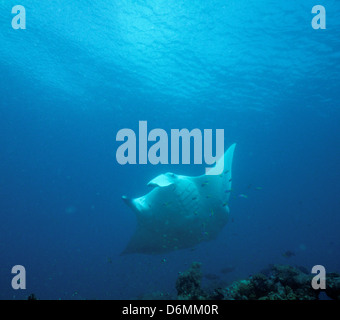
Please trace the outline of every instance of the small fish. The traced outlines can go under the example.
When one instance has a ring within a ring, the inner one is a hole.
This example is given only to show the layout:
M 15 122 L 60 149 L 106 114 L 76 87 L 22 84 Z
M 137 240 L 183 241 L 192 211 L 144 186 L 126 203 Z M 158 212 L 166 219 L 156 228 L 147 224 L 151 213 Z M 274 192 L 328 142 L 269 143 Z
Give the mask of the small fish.
M 112 260 L 113 259 L 109 258 L 107 260 L 108 263 L 112 264 Z
M 197 198 L 198 197 L 193 197 L 192 200 L 196 200 Z
M 224 207 L 228 205 L 228 202 L 224 202 L 222 205 L 222 207 Z
M 212 209 L 210 215 L 211 216 L 215 215 L 214 214 L 214 211 Z
M 281 255 L 286 258 L 291 258 L 289 257 L 295 256 L 295 253 L 291 251 L 289 251 L 289 250 L 285 252 Z
M 205 187 L 203 186 L 210 184 L 208 183 L 210 182 L 206 181 L 200 185 L 203 187 Z
M 231 189 L 229 190 L 225 190 L 225 193 L 229 193 L 233 190 Z
M 221 268 L 221 273 L 226 274 L 234 271 L 235 269 L 235 267 L 233 266 L 228 266 L 226 267 L 222 269 Z
M 223 173 L 226 174 L 230 171 L 228 170 L 227 170 Z
M 248 199 L 248 196 L 244 194 L 239 194 L 239 197 L 242 198 Z
M 262 190 L 264 188 L 260 187 L 255 187 L 255 190 Z
M 167 262 L 167 260 L 168 259 L 164 258 L 160 261 L 163 263 Z
M 211 198 L 211 195 L 207 195 L 206 197 L 207 199 Z
M 232 180 L 232 179 L 233 178 L 229 179 L 229 182 L 233 181 Z
M 204 274 L 203 277 L 209 280 L 218 280 L 220 277 L 219 276 L 215 274 L 207 273 L 208 274 Z
M 194 215 L 198 215 L 198 211 L 194 211 Z

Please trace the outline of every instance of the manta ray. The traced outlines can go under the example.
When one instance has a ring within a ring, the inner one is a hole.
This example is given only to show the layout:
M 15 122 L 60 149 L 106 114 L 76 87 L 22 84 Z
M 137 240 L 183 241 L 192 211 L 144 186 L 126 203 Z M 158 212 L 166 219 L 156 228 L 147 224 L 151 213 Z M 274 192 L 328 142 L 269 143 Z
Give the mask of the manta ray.
M 195 177 L 174 174 L 170 172 L 157 176 L 147 184 L 154 189 L 142 197 L 131 199 L 125 196 L 121 197 L 134 212 L 137 218 L 137 228 L 122 254 L 134 253 L 153 254 L 159 254 L 186 248 L 191 248 L 202 242 L 214 239 L 227 223 L 229 212 L 228 202 L 231 190 L 232 164 L 235 145 L 233 143 L 207 174 Z

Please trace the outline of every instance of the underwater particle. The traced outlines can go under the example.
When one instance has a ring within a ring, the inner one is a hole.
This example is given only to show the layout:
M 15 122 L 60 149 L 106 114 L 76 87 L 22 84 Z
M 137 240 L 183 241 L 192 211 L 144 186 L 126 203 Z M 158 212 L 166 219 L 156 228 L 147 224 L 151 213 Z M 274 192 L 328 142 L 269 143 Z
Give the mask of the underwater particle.
M 305 251 L 306 249 L 306 245 L 305 244 L 301 244 L 300 243 L 299 248 L 301 251 Z
M 72 205 L 65 208 L 65 213 L 68 214 L 73 214 L 77 212 L 77 208 L 74 206 Z

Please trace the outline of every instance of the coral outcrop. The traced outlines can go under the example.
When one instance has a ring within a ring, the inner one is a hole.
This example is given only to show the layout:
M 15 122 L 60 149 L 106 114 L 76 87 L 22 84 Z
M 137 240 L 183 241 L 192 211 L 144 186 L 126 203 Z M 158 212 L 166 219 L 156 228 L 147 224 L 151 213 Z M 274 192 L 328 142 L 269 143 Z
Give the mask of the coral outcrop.
M 201 264 L 197 262 L 193 262 L 189 270 L 179 274 L 178 278 L 176 282 L 176 287 L 178 295 L 178 300 L 201 300 L 208 299 L 201 287 L 202 274 L 201 269 Z
M 340 300 L 340 274 L 336 273 L 329 273 L 327 274 L 326 283 L 326 287 L 325 291 L 328 297 L 335 300 Z
M 224 288 L 216 288 L 209 293 L 201 288 L 201 280 L 202 276 L 200 263 L 194 262 L 190 269 L 185 272 L 180 274 L 176 283 L 176 287 L 178 294 L 178 299 L 193 300 L 201 300 L 205 299 L 210 300 L 319 300 L 319 295 L 321 290 L 314 290 L 311 284 L 312 279 L 315 275 L 308 273 L 307 269 L 285 265 L 273 265 L 263 273 L 259 273 L 242 280 L 235 281 L 230 285 Z M 328 273 L 326 280 L 326 287 L 325 292 L 331 299 L 340 300 L 340 275 L 336 273 Z

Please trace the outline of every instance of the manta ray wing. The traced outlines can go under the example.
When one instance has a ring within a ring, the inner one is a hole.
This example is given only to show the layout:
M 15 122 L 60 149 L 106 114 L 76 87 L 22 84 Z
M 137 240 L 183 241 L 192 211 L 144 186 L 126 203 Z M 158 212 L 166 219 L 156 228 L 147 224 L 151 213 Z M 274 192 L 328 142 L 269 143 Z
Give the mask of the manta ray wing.
M 207 174 L 197 177 L 192 178 L 200 189 L 204 192 L 205 196 L 209 198 L 210 196 L 218 199 L 224 203 L 226 207 L 230 197 L 232 182 L 232 164 L 233 156 L 236 144 L 232 144 L 228 149 L 213 168 Z

